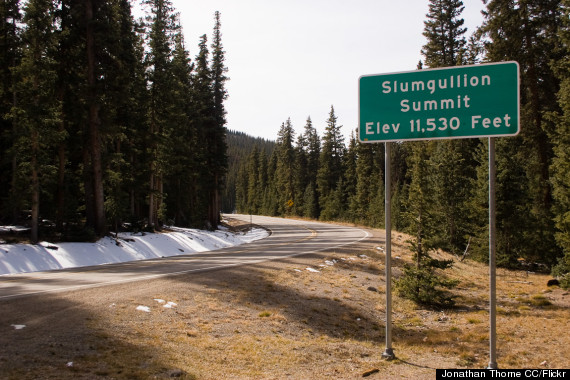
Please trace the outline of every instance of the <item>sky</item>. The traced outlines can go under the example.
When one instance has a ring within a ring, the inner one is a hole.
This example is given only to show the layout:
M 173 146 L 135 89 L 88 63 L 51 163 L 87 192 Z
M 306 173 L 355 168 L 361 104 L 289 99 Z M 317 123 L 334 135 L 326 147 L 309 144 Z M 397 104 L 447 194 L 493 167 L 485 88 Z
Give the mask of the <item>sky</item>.
M 225 104 L 227 112 L 227 128 L 270 140 L 276 140 L 279 128 L 290 117 L 296 135 L 303 132 L 308 116 L 322 137 L 330 111 L 333 105 L 346 142 L 358 125 L 358 79 L 361 75 L 388 73 L 414 70 L 422 57 L 420 51 L 426 41 L 422 34 L 428 8 L 428 0 L 290 0 L 286 1 L 266 0 L 172 0 L 173 5 L 180 14 L 186 45 L 192 58 L 196 57 L 200 35 L 207 34 L 210 45 L 216 10 L 221 12 L 221 29 L 229 80 L 226 85 L 229 96 Z M 465 7 L 463 14 L 468 38 L 483 19 L 480 11 L 485 8 L 481 0 L 463 0 Z

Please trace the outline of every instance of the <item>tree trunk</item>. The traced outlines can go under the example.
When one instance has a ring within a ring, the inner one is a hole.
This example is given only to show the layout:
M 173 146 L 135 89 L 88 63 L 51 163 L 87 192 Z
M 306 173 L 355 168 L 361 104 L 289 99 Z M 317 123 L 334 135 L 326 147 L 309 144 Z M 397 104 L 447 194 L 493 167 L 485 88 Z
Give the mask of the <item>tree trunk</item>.
M 154 227 L 155 223 L 155 199 L 154 201 L 155 184 L 154 163 L 151 163 L 150 178 L 149 207 L 148 222 L 150 226 Z
M 97 100 L 96 79 L 95 67 L 96 65 L 95 42 L 95 33 L 93 23 L 93 5 L 91 0 L 85 0 L 87 29 L 86 34 L 88 73 L 88 93 L 89 109 L 88 116 L 89 144 L 91 156 L 93 195 L 93 209 L 94 223 L 93 228 L 98 236 L 103 236 L 106 232 L 106 226 L 104 204 L 103 175 L 101 154 L 102 155 L 100 132 L 99 105 Z
M 19 221 L 20 217 L 19 202 L 14 201 L 19 198 L 17 198 L 16 194 L 18 190 L 17 186 L 18 160 L 17 156 L 14 152 L 12 155 L 12 173 L 10 195 L 10 199 L 12 200 L 11 205 L 12 219 L 12 223 L 16 224 Z M 13 131 L 17 130 L 15 122 L 13 126 Z
M 162 173 L 158 178 L 158 184 L 157 188 L 159 193 L 157 198 L 156 213 L 156 224 L 159 230 L 161 229 L 161 225 L 165 222 L 161 219 L 162 215 L 158 215 L 161 210 L 163 206 L 164 194 L 163 177 Z
M 422 222 L 423 224 L 422 215 L 422 210 L 420 210 L 418 220 L 417 242 L 417 258 L 416 267 L 419 269 L 421 266 L 421 259 L 423 254 L 422 249 L 422 242 L 423 238 L 422 233 Z
M 31 185 L 32 189 L 31 216 L 31 235 L 30 239 L 32 244 L 37 244 L 39 240 L 39 214 L 40 192 L 37 157 L 38 151 L 38 132 L 34 130 L 32 133 L 32 146 L 31 169 Z
M 210 192 L 209 196 L 208 215 L 208 221 L 211 229 L 217 229 L 219 222 L 219 215 L 220 211 L 219 202 L 218 179 L 217 173 L 214 179 L 214 185 Z
M 14 153 L 12 153 L 12 165 L 11 192 L 10 197 L 11 195 L 12 201 L 16 199 L 15 193 L 17 188 L 16 184 L 17 182 L 18 164 L 17 155 Z M 18 202 L 12 202 L 11 209 L 12 207 L 12 222 L 15 223 L 19 220 L 19 215 Z M 16 86 L 13 86 L 12 93 L 12 104 L 15 110 L 18 105 L 18 98 L 16 90 Z M 17 136 L 18 124 L 18 119 L 16 115 L 12 121 L 12 130 L 13 136 Z M 13 67 L 17 66 L 16 65 L 15 58 L 13 62 Z
M 65 166 L 66 162 L 65 153 L 65 142 L 60 142 L 58 150 L 58 179 L 56 199 L 57 204 L 56 215 L 56 227 L 58 231 L 62 231 L 63 227 L 65 204 Z M 66 128 L 65 125 L 65 121 L 62 121 L 60 125 L 60 132 L 64 132 Z
M 138 219 L 139 215 L 140 216 L 136 207 L 136 195 L 135 188 L 133 184 L 131 184 L 130 187 L 129 191 L 129 195 L 130 199 L 129 198 L 130 210 L 130 216 L 132 217 L 136 215 Z M 132 152 L 130 158 L 131 167 L 134 168 L 135 166 L 135 160 L 134 155 Z
M 88 146 L 86 150 L 85 148 L 82 153 L 83 167 L 84 197 L 85 197 L 85 210 L 86 226 L 91 227 L 95 225 L 95 220 L 93 200 L 93 190 L 91 168 L 91 156 Z

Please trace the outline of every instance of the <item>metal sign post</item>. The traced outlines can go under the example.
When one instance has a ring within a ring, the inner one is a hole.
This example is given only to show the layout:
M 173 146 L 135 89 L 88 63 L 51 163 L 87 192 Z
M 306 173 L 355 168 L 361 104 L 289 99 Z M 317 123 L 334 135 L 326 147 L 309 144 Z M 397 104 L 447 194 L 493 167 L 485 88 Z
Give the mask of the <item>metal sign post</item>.
M 495 238 L 496 228 L 496 215 L 495 211 L 496 207 L 495 196 L 496 169 L 495 160 L 495 139 L 491 137 L 489 140 L 489 222 L 489 263 L 490 285 L 490 302 L 489 306 L 490 310 L 490 359 L 488 369 L 497 369 L 496 352 L 496 242 Z
M 390 143 L 386 141 L 385 146 L 385 224 L 386 236 L 385 259 L 386 294 L 386 347 L 382 357 L 386 359 L 391 360 L 395 358 L 395 355 L 392 348 L 392 322 L 391 317 L 392 313 L 391 274 L 391 158 Z

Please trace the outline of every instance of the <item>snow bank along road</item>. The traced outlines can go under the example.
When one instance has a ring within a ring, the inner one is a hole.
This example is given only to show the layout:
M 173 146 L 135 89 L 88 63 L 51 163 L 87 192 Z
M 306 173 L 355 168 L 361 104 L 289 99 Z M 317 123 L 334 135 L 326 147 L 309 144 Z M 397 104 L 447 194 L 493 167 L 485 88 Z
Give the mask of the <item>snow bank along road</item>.
M 213 251 L 168 257 L 165 258 L 53 271 L 0 276 L 0 300 L 43 293 L 67 291 L 135 281 L 147 280 L 159 277 L 177 275 L 251 264 L 322 251 L 355 243 L 371 236 L 367 231 L 352 227 L 320 223 L 258 216 L 240 215 L 227 215 L 249 223 L 251 219 L 254 224 L 267 228 L 270 232 L 270 237 L 243 245 Z

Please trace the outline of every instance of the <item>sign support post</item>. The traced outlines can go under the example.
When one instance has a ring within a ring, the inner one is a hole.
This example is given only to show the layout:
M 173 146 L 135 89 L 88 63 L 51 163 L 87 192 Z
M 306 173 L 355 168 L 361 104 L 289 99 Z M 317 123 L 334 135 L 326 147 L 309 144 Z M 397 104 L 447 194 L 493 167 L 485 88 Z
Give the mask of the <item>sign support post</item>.
M 489 136 L 489 224 L 489 260 L 490 294 L 489 310 L 490 322 L 490 359 L 488 369 L 497 369 L 496 352 L 496 236 L 496 206 L 495 189 L 496 175 L 495 152 L 495 138 Z
M 391 155 L 390 142 L 385 142 L 385 226 L 386 234 L 385 259 L 386 305 L 386 347 L 382 357 L 388 360 L 392 360 L 396 358 L 392 348 L 392 305 L 391 282 L 392 275 L 391 274 Z

